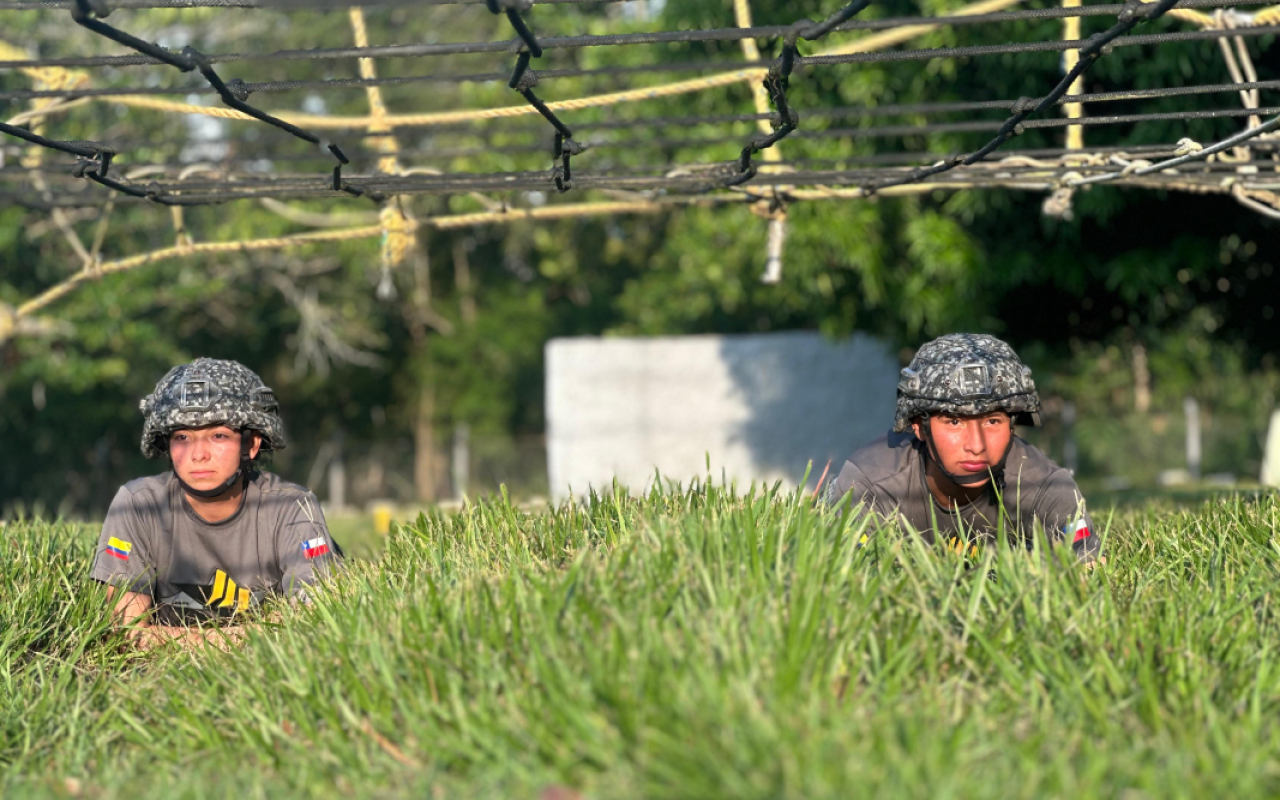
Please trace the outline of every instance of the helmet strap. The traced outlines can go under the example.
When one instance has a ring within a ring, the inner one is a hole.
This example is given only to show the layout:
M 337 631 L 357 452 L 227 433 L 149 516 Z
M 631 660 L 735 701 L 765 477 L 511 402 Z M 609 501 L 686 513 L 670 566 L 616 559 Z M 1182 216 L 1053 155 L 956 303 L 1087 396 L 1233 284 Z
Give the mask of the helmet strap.
M 920 424 L 924 435 L 926 456 L 949 481 L 961 487 L 973 486 L 989 480 L 996 482 L 1002 480 L 1006 462 L 1012 447 L 1013 439 L 1012 432 L 1007 446 L 998 463 L 994 465 L 985 473 L 978 473 L 967 475 L 957 475 L 948 471 L 938 453 L 932 434 L 930 417 L 924 416 Z
M 246 430 L 242 430 L 239 466 L 236 472 L 222 484 L 212 489 L 202 490 L 192 487 L 183 481 L 174 467 L 174 475 L 183 491 L 189 495 L 203 499 L 212 499 L 217 498 L 231 491 L 238 482 L 242 481 L 247 485 L 252 469 L 252 462 L 251 453 L 253 441 L 252 434 Z

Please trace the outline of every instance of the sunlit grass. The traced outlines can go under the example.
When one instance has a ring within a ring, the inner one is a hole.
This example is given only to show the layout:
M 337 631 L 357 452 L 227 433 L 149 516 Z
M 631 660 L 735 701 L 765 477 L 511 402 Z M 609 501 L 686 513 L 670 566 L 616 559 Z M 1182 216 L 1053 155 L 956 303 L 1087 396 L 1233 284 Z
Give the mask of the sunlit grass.
M 80 789 L 97 797 L 358 796 L 527 796 L 551 785 L 572 786 L 592 797 L 1113 797 L 1268 796 L 1280 792 L 1280 675 L 1274 590 L 1280 582 L 1280 507 L 1274 496 L 1222 498 L 1193 509 L 1124 511 L 1108 525 L 1106 567 L 1089 573 L 1060 551 L 987 550 L 973 563 L 892 535 L 876 534 L 860 549 L 861 527 L 793 496 L 702 487 L 639 498 L 614 496 L 534 515 L 498 502 L 396 528 L 378 562 L 356 562 L 340 580 L 234 654 L 128 656 L 105 630 L 100 592 L 85 580 L 93 531 L 61 525 L 12 525 L 1 534 L 10 557 L 0 572 L 7 607 L 0 611 L 0 667 L 6 700 L 0 715 L 0 788 L 6 796 Z

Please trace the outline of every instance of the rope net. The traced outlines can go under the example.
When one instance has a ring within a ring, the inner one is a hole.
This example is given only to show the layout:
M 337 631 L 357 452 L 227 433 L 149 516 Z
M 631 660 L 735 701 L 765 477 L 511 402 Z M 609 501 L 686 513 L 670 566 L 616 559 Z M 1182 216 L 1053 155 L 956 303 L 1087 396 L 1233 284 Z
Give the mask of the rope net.
M 1069 219 L 1074 193 L 1100 183 L 1143 189 L 1227 195 L 1260 214 L 1280 217 L 1280 106 L 1262 105 L 1260 93 L 1280 88 L 1280 81 L 1260 78 L 1251 55 L 1280 31 L 1280 7 L 1216 0 L 1155 0 L 1085 6 L 1074 0 L 1034 8 L 1031 0 L 981 0 L 936 16 L 889 16 L 868 0 L 832 0 L 823 19 L 756 26 L 748 0 L 725 0 L 724 27 L 555 35 L 558 6 L 615 9 L 607 19 L 638 28 L 626 0 L 393 0 L 361 7 L 340 0 L 0 0 L 0 14 L 65 23 L 54 41 L 0 43 L 0 203 L 48 213 L 82 262 L 80 271 L 17 307 L 0 306 L 0 341 L 88 278 L 197 254 L 285 248 L 321 242 L 380 238 L 383 271 L 405 262 L 424 230 L 590 215 L 657 213 L 686 205 L 748 204 L 769 221 L 771 249 L 785 238 L 786 207 L 793 203 L 998 187 L 1039 194 L 1045 214 Z M 1020 97 L 967 97 L 909 104 L 868 97 L 830 105 L 831 85 L 854 70 L 900 64 L 921 76 L 987 59 L 1060 58 L 1059 75 Z M 166 206 L 174 225 L 174 246 L 109 262 L 75 234 L 70 215 L 131 205 Z M 300 234 L 230 242 L 193 242 L 184 224 L 183 208 L 248 201 L 304 226 L 344 217 L 363 223 Z M 369 15 L 432 13 L 446 30 L 483 32 L 499 21 L 506 38 L 452 42 L 370 43 Z M 1139 58 L 1156 48 L 1176 48 L 1190 66 L 1161 86 L 1089 87 L 1095 64 Z M 326 40 L 312 49 L 202 51 L 197 44 L 239 42 L 234 31 L 288 24 L 313 28 Z M 159 148 L 104 123 L 96 140 L 59 138 L 58 132 L 117 118 L 137 120 L 157 137 L 190 146 Z M 154 45 L 155 29 L 131 29 L 131 9 L 159 9 L 192 45 Z M 441 214 L 431 197 L 462 198 L 480 211 Z M 717 108 L 746 88 L 752 100 L 735 114 Z

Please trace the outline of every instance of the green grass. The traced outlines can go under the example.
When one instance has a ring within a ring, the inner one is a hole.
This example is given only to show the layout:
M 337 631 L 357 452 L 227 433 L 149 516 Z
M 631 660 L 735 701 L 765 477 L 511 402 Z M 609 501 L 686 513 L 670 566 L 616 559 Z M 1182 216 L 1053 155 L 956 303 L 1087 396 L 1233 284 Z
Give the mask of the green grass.
M 331 534 L 341 547 L 347 556 L 361 559 L 374 560 L 380 556 L 384 546 L 386 537 L 376 531 L 373 515 L 369 514 L 345 512 L 347 513 L 326 515 L 326 523 Z
M 764 492 L 739 496 L 713 487 L 527 514 L 498 502 L 396 528 L 379 561 L 358 561 L 311 606 L 292 610 L 236 653 L 131 655 L 105 627 L 100 591 L 85 580 L 94 531 L 69 525 L 13 524 L 0 531 L 5 557 L 0 568 L 0 795 L 117 798 L 342 797 L 536 797 L 547 786 L 565 785 L 597 798 L 661 797 L 1158 798 L 1280 795 L 1280 622 L 1275 591 L 1280 584 L 1280 505 L 1274 495 L 1219 498 L 1192 509 L 1152 506 L 1120 512 L 1107 525 L 1108 566 L 1090 574 L 1059 555 L 990 548 L 976 566 L 908 539 L 880 534 L 858 549 L 859 528 L 794 498 Z

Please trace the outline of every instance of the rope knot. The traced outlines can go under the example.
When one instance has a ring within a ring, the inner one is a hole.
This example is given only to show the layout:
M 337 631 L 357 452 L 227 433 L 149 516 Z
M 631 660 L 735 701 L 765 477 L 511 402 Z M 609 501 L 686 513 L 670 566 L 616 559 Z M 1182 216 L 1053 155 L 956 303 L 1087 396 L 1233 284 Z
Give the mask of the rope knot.
M 1121 172 L 1125 175 L 1131 174 L 1137 170 L 1146 168 L 1152 166 L 1152 162 L 1144 159 L 1136 159 L 1127 166 Z
M 91 175 L 106 176 L 109 170 L 114 151 L 103 145 L 86 141 L 86 145 L 96 150 L 94 157 L 80 157 L 73 169 L 73 177 L 82 178 Z
M 787 112 L 788 119 L 784 120 L 782 114 L 776 112 L 771 114 L 770 119 L 770 123 L 773 130 L 776 131 L 788 125 L 794 126 L 798 126 L 800 121 L 800 116 L 795 109 L 788 107 Z
M 75 11 L 86 17 L 105 18 L 110 15 L 111 9 L 104 0 L 75 0 Z
M 792 24 L 788 32 L 784 38 L 784 44 L 791 47 L 795 46 L 799 39 L 810 40 L 809 34 L 815 31 L 820 27 L 818 23 L 809 18 L 801 18 Z
M 1178 142 L 1174 152 L 1175 156 L 1183 156 L 1201 152 L 1204 148 L 1203 145 L 1188 137 L 1182 137 Z
M 403 263 L 414 244 L 412 233 L 415 227 L 395 205 L 385 205 L 380 211 L 380 223 L 383 230 L 381 253 L 381 261 L 384 269 L 391 269 Z
M 1017 114 L 1027 113 L 1033 111 L 1040 101 L 1038 99 L 1025 96 L 1021 96 L 1013 103 L 1010 109 L 1012 113 Z
M 232 93 L 235 98 L 241 102 L 247 101 L 251 94 L 247 84 L 242 79 L 234 78 L 226 82 L 226 86 Z
M 1042 214 L 1046 216 L 1069 222 L 1073 220 L 1074 216 L 1072 202 L 1076 190 L 1071 187 L 1063 186 L 1052 192 L 1044 201 L 1042 205 Z
M 190 65 L 185 69 L 207 69 L 211 66 L 207 57 L 193 46 L 187 45 L 180 51 L 179 55 L 184 59 L 188 61 Z
M 528 91 L 539 85 L 540 81 L 537 71 L 532 69 L 525 69 L 518 77 L 513 88 L 521 92 Z

